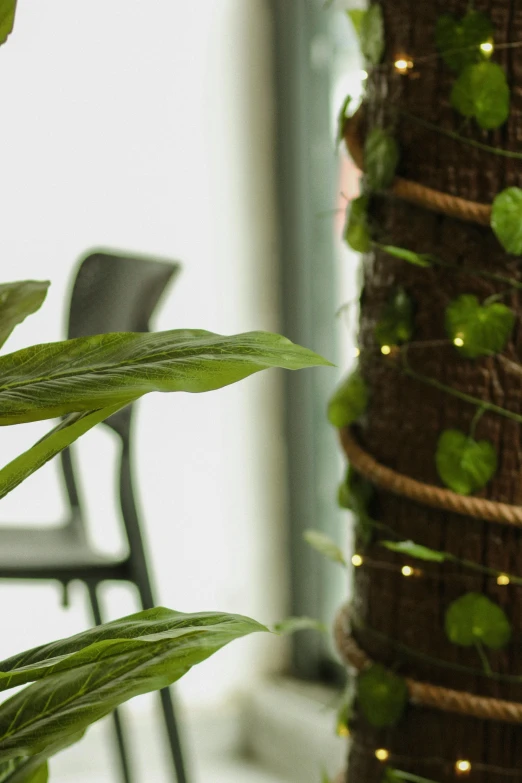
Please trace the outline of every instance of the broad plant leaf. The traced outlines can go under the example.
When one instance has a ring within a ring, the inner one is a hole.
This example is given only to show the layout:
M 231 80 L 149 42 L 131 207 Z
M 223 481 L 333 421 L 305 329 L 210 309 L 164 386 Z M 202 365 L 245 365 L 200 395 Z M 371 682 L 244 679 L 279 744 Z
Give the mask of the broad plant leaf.
M 262 332 L 253 332 L 231 336 L 223 336 L 200 330 L 175 330 L 155 333 L 120 333 L 100 335 L 34 346 L 0 357 L 0 426 L 63 416 L 71 412 L 89 411 L 127 402 L 149 392 L 205 392 L 234 383 L 256 372 L 272 367 L 296 369 L 318 365 L 331 365 L 328 361 L 278 335 Z
M 407 555 L 413 558 L 426 561 L 442 563 L 448 559 L 447 553 L 434 550 L 418 544 L 410 540 L 398 542 L 383 540 L 378 543 L 389 550 L 401 554 Z
M 511 187 L 504 190 L 496 196 L 492 205 L 491 224 L 493 230 L 498 239 L 506 251 L 515 255 L 522 255 L 522 189 L 515 187 Z
M 369 395 L 366 384 L 357 369 L 356 370 L 350 374 L 339 384 L 331 398 L 328 405 L 328 420 L 335 428 L 341 428 L 353 423 L 363 415 L 367 408 Z
M 365 182 L 369 191 L 379 191 L 388 188 L 393 181 L 399 160 L 399 149 L 396 141 L 390 133 L 380 128 L 374 128 L 367 136 L 364 149 L 364 164 Z
M 359 675 L 358 679 L 357 694 L 358 702 L 363 713 L 370 724 L 375 727 L 380 728 L 395 726 L 403 715 L 408 699 L 408 691 L 404 679 L 394 674 L 379 664 L 374 664 Z
M 4 497 L 56 455 L 69 446 L 83 434 L 125 406 L 125 403 L 95 411 L 78 414 L 71 414 L 31 448 L 17 457 L 0 470 L 0 498 Z
M 23 755 L 34 755 L 44 760 L 53 753 L 59 743 L 64 743 L 110 712 L 121 703 L 137 695 L 166 687 L 178 679 L 192 667 L 235 639 L 267 629 L 249 618 L 217 613 L 184 614 L 159 608 L 126 617 L 66 639 L 21 654 L 1 663 L 4 688 L 41 678 L 0 705 L 0 757 L 5 760 Z
M 368 9 L 361 18 L 361 22 L 359 34 L 361 50 L 369 64 L 375 66 L 379 64 L 384 53 L 385 44 L 384 37 L 384 23 L 382 9 L 379 3 L 373 3 Z
M 23 768 L 17 771 L 16 777 L 12 776 L 7 779 L 7 783 L 15 783 L 16 779 L 21 783 L 48 783 L 49 777 L 49 771 L 47 761 L 33 771 L 26 774 L 23 769 Z
M 468 358 L 475 358 L 499 353 L 505 348 L 515 323 L 515 314 L 504 304 L 497 302 L 481 305 L 475 295 L 464 294 L 451 301 L 447 307 L 445 315 L 445 324 L 447 333 L 452 341 L 459 337 L 463 344 L 455 347 L 464 356 Z
M 356 33 L 360 38 L 363 22 L 367 11 L 362 9 L 353 9 L 345 11 L 352 24 Z
M 329 537 L 320 531 L 316 530 L 308 530 L 304 532 L 303 536 L 306 542 L 315 550 L 333 562 L 338 563 L 344 566 L 348 566 L 342 551 L 338 545 Z
M 363 195 L 351 201 L 347 209 L 347 214 L 346 223 L 344 231 L 344 238 L 346 242 L 351 248 L 357 252 L 364 253 L 369 252 L 371 248 L 371 242 L 370 229 L 368 217 L 368 209 L 369 201 L 368 197 Z
M 466 67 L 455 82 L 451 94 L 451 105 L 464 116 L 470 118 L 474 117 L 481 128 L 488 130 L 496 129 L 503 125 L 509 116 L 510 104 L 510 92 L 503 69 L 498 64 L 491 62 L 483 62 Z
M 17 0 L 0 0 L 0 45 L 4 44 L 11 33 L 13 29 L 15 18 Z
M 412 337 L 414 328 L 413 321 L 414 307 L 412 299 L 402 287 L 399 287 L 393 291 L 381 317 L 375 328 L 375 336 L 377 341 L 380 346 L 387 345 L 391 346 L 401 344 L 409 341 Z
M 343 102 L 343 103 L 339 112 L 337 124 L 337 135 L 336 140 L 337 146 L 342 142 L 344 135 L 344 129 L 347 117 L 347 113 L 350 105 L 352 101 L 352 97 L 349 95 L 347 95 Z
M 464 495 L 468 495 L 485 487 L 497 470 L 497 457 L 495 449 L 492 443 L 486 440 L 478 441 L 458 430 L 448 429 L 443 432 L 439 439 L 436 452 L 436 465 L 438 473 L 444 484 L 457 493 Z
M 281 635 L 288 635 L 305 630 L 314 630 L 325 634 L 328 630 L 325 624 L 314 618 L 306 617 L 288 617 L 274 625 L 274 631 Z
M 4 284 L 0 284 L 0 347 L 4 344 L 16 326 L 22 322 L 28 316 L 39 310 L 45 299 L 50 283 L 46 281 L 21 281 Z
M 481 12 L 470 10 L 462 19 L 458 20 L 450 14 L 444 14 L 438 17 L 436 25 L 436 46 L 444 61 L 453 71 L 459 73 L 467 66 L 483 61 L 486 57 L 480 47 L 484 43 L 488 42 L 492 39 L 494 28 L 489 18 Z
M 407 249 L 388 245 L 379 245 L 379 249 L 393 257 L 404 260 L 413 265 L 421 267 L 430 267 L 431 263 L 429 258 L 427 255 L 419 254 Z
M 445 628 L 447 636 L 452 643 L 466 647 L 483 644 L 491 649 L 503 649 L 511 639 L 511 625 L 503 609 L 482 594 L 471 592 L 462 596 L 451 604 L 445 614 Z

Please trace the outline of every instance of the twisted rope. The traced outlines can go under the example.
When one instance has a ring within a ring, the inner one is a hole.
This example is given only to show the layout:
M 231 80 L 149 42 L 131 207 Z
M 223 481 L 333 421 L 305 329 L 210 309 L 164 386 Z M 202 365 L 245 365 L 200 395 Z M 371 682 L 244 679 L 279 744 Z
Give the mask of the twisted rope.
M 379 463 L 357 443 L 350 428 L 344 428 L 340 430 L 341 443 L 348 460 L 359 473 L 376 485 L 395 494 L 403 496 L 433 508 L 443 509 L 490 522 L 518 527 L 522 527 L 522 507 L 496 502 L 481 498 L 463 496 L 451 491 L 421 482 L 399 473 Z
M 400 177 L 395 177 L 389 191 L 394 195 L 403 200 L 458 219 L 489 226 L 491 219 L 491 206 L 450 195 Z M 346 120 L 344 137 L 347 148 L 352 158 L 359 169 L 364 172 L 364 155 L 363 142 L 361 138 L 361 126 L 364 116 L 362 105 L 354 115 Z
M 502 700 L 489 697 L 476 696 L 472 694 L 418 681 L 411 678 L 405 678 L 410 700 L 414 703 L 444 711 L 456 713 L 474 717 L 512 723 L 522 723 L 522 704 Z M 335 621 L 334 632 L 337 648 L 344 662 L 359 671 L 373 664 L 372 660 L 359 646 L 351 634 L 348 607 L 344 605 L 338 613 Z

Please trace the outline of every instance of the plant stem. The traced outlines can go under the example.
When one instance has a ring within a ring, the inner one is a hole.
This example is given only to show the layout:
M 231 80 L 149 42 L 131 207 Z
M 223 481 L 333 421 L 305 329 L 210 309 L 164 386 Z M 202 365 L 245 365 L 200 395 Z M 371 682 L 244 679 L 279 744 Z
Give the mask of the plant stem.
M 475 435 L 476 428 L 479 421 L 482 417 L 485 412 L 484 406 L 480 406 L 482 407 L 478 408 L 472 420 L 470 427 L 470 438 L 474 439 Z
M 435 781 L 410 773 L 399 770 L 393 769 L 392 771 L 396 779 L 401 781 L 405 781 L 405 783 L 436 783 Z
M 491 677 L 493 673 L 486 653 L 483 645 L 481 641 L 477 641 L 475 645 L 483 666 L 484 672 L 488 677 Z

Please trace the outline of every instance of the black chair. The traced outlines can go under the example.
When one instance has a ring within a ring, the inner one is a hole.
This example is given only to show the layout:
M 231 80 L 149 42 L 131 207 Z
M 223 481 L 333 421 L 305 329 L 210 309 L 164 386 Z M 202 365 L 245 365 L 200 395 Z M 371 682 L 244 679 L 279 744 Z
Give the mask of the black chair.
M 26 527 L 0 527 L 0 579 L 40 580 L 45 579 L 57 580 L 63 584 L 66 596 L 68 583 L 75 579 L 85 582 L 95 623 L 100 625 L 102 618 L 97 593 L 98 584 L 106 580 L 122 580 L 134 583 L 138 588 L 143 608 L 148 609 L 155 605 L 145 550 L 134 497 L 131 464 L 132 404 L 112 416 L 103 423 L 117 433 L 122 444 L 119 468 L 119 497 L 128 545 L 128 554 L 122 559 L 112 559 L 98 553 L 90 545 L 86 530 L 71 451 L 62 452 L 61 461 L 70 509 L 70 515 L 66 524 L 50 528 Z M 178 264 L 106 252 L 95 252 L 86 257 L 80 265 L 73 287 L 70 306 L 68 337 L 72 338 L 110 332 L 128 331 L 139 332 L 149 331 L 149 321 L 167 284 L 176 276 L 180 268 Z M 170 689 L 165 689 L 160 692 L 162 710 L 176 776 L 178 783 L 187 783 L 178 731 Z M 113 715 L 124 783 L 131 783 L 132 779 L 121 716 L 116 710 Z

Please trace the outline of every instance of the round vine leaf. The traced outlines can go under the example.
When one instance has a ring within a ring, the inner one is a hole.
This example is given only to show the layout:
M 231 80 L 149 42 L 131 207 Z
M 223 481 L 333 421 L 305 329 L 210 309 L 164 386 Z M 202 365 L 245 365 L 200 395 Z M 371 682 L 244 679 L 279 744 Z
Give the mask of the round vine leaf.
M 379 249 L 391 256 L 399 259 L 404 260 L 413 265 L 426 268 L 431 266 L 430 258 L 424 254 L 419 254 L 411 250 L 389 245 L 378 245 Z
M 504 349 L 513 329 L 515 321 L 515 314 L 506 305 L 496 302 L 484 305 L 480 304 L 476 296 L 464 294 L 451 301 L 446 310 L 445 317 L 446 330 L 451 340 L 458 340 L 457 349 L 462 355 L 468 358 L 475 358 L 499 353 Z
M 491 649 L 500 649 L 505 647 L 510 640 L 512 631 L 510 622 L 502 608 L 482 594 L 471 592 L 464 595 L 452 603 L 446 611 L 445 620 L 445 628 L 447 636 L 452 643 L 466 647 L 478 644 L 483 644 Z
M 362 711 L 369 723 L 373 726 L 380 728 L 395 726 L 403 715 L 408 699 L 408 691 L 404 679 L 394 674 L 379 664 L 374 664 L 359 675 L 357 694 L 358 702 Z
M 390 186 L 394 178 L 399 159 L 399 149 L 396 141 L 388 132 L 380 128 L 374 128 L 368 135 L 365 143 L 364 156 L 365 181 L 370 191 L 377 191 L 385 189 Z
M 400 542 L 384 541 L 380 541 L 380 544 L 391 551 L 407 555 L 415 559 L 426 561 L 442 563 L 448 559 L 447 553 L 434 550 L 415 543 L 410 540 Z
M 452 70 L 459 73 L 467 66 L 479 62 L 486 57 L 479 46 L 492 38 L 494 29 L 490 19 L 483 13 L 471 10 L 460 20 L 449 14 L 443 14 L 437 19 L 436 28 L 436 46 L 441 55 L 443 60 Z
M 368 403 L 368 390 L 365 382 L 356 369 L 340 383 L 335 391 L 328 404 L 328 418 L 330 422 L 334 427 L 341 428 L 349 425 L 357 420 L 366 410 Z
M 504 70 L 498 64 L 491 62 L 483 62 L 468 66 L 464 69 L 454 84 L 451 95 L 451 105 L 465 117 L 475 117 L 481 128 L 488 130 L 496 129 L 505 123 L 509 115 L 510 105 L 510 93 Z
M 384 51 L 384 23 L 382 9 L 379 4 L 372 4 L 361 19 L 359 34 L 362 53 L 367 60 L 372 65 L 378 65 L 382 58 Z
M 515 255 L 522 255 L 522 189 L 515 187 L 510 187 L 497 195 L 493 203 L 492 209 L 491 224 L 493 230 L 500 242 L 506 251 Z
M 403 288 L 397 288 L 386 306 L 382 317 L 377 324 L 375 328 L 375 336 L 379 345 L 396 345 L 404 343 L 410 340 L 413 333 L 413 301 Z
M 369 201 L 368 197 L 363 195 L 355 199 L 349 204 L 348 209 L 346 226 L 344 232 L 344 239 L 351 248 L 357 252 L 364 253 L 368 252 L 371 248 L 371 241 L 368 218 L 368 205 Z
M 495 449 L 492 443 L 485 440 L 477 441 L 459 430 L 444 430 L 439 439 L 435 456 L 437 471 L 444 484 L 455 492 L 464 495 L 468 495 L 483 488 L 497 471 L 497 457 Z

